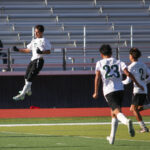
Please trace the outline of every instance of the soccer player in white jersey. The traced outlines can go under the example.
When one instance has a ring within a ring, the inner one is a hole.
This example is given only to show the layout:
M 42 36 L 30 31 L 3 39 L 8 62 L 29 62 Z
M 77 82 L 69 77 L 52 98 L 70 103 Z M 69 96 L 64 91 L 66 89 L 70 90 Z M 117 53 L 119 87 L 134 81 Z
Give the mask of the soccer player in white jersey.
M 103 90 L 104 96 L 108 104 L 111 109 L 112 122 L 111 125 L 111 131 L 110 136 L 107 137 L 107 141 L 108 140 L 110 144 L 114 144 L 116 131 L 118 126 L 118 121 L 120 121 L 128 127 L 128 131 L 131 137 L 135 136 L 135 132 L 131 120 L 126 118 L 124 114 L 121 111 L 121 105 L 123 98 L 123 93 L 124 87 L 122 83 L 122 76 L 123 72 L 133 80 L 137 85 L 139 87 L 142 89 L 144 88 L 138 83 L 134 77 L 127 69 L 127 67 L 124 62 L 123 62 L 112 57 L 112 50 L 110 46 L 108 45 L 102 45 L 99 50 L 102 58 L 102 60 L 98 61 L 96 64 L 96 70 L 95 83 L 95 87 L 94 91 L 93 98 L 98 98 L 98 93 L 99 83 L 102 78 L 103 86 Z
M 150 77 L 150 71 L 148 67 L 145 64 L 138 60 L 141 56 L 141 52 L 136 48 L 131 48 L 129 54 L 129 58 L 131 62 L 131 63 L 128 67 L 128 69 L 135 77 L 138 82 L 144 87 L 144 91 L 143 91 L 135 84 L 133 84 L 134 88 L 133 89 L 132 103 L 131 104 L 130 111 L 132 111 L 137 120 L 138 121 L 141 128 L 140 132 L 142 133 L 145 132 L 149 132 L 149 130 L 146 126 L 144 122 L 140 113 L 141 110 L 144 110 L 150 108 L 150 104 L 146 105 L 144 105 L 145 100 L 146 102 L 147 92 L 147 81 L 149 81 Z M 127 84 L 131 82 L 131 81 L 127 76 L 126 80 L 123 81 L 123 84 Z M 148 75 L 148 79 L 147 77 Z
M 34 78 L 35 78 L 42 68 L 44 64 L 44 60 L 43 56 L 46 54 L 50 54 L 51 45 L 47 39 L 43 37 L 44 30 L 44 26 L 42 25 L 36 25 L 34 30 L 36 38 L 31 41 L 31 43 L 29 43 L 25 49 L 20 49 L 15 46 L 14 45 L 13 50 L 17 52 L 28 53 L 32 52 L 32 56 L 31 61 L 28 66 L 26 71 L 25 78 L 25 84 L 23 88 L 19 93 L 18 95 L 13 97 L 14 100 L 24 100 L 26 93 L 29 97 L 32 94 L 31 89 L 31 85 Z

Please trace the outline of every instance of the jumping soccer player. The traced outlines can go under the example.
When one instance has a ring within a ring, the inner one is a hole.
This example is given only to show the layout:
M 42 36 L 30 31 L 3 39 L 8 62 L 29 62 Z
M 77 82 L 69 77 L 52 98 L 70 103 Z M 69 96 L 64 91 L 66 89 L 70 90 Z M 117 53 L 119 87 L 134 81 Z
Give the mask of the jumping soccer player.
M 146 102 L 147 92 L 147 84 L 146 86 L 147 81 L 149 81 L 150 75 L 150 71 L 146 65 L 138 60 L 141 56 L 141 52 L 136 48 L 131 48 L 129 54 L 129 58 L 131 62 L 131 63 L 128 67 L 128 69 L 135 77 L 138 82 L 144 87 L 144 91 L 139 88 L 135 83 L 134 85 L 133 92 L 132 101 L 130 109 L 131 113 L 132 111 L 134 115 L 135 116 L 137 121 L 138 121 L 141 128 L 140 132 L 142 133 L 145 132 L 149 132 L 149 130 L 146 126 L 144 122 L 140 113 L 141 110 L 149 109 L 150 108 L 150 104 L 146 105 L 144 105 L 145 100 Z M 127 84 L 131 82 L 131 81 L 127 76 L 126 80 L 123 81 L 123 84 Z M 148 78 L 145 77 L 149 76 Z
M 32 82 L 34 78 L 35 78 L 42 68 L 44 63 L 44 59 L 43 58 L 44 54 L 50 54 L 51 45 L 50 44 L 48 40 L 43 37 L 44 30 L 44 26 L 42 25 L 36 25 L 35 28 L 34 33 L 35 31 L 35 36 L 36 38 L 31 41 L 32 42 L 28 44 L 26 49 L 20 49 L 15 46 L 13 48 L 14 51 L 19 52 L 26 53 L 30 53 L 32 50 L 32 56 L 31 61 L 28 66 L 26 71 L 25 78 L 25 84 L 21 92 L 20 90 L 18 95 L 13 97 L 14 100 L 24 100 L 26 93 L 29 97 L 32 94 L 31 89 Z
M 95 84 L 95 88 L 93 96 L 94 99 L 98 98 L 98 93 L 99 83 L 102 78 L 103 86 L 103 92 L 106 100 L 108 104 L 111 109 L 112 122 L 111 125 L 111 131 L 110 136 L 107 137 L 107 141 L 108 140 L 110 144 L 114 144 L 116 131 L 118 126 L 118 120 L 122 122 L 123 124 L 127 125 L 130 136 L 133 137 L 135 136 L 135 132 L 133 127 L 132 122 L 129 118 L 128 120 L 122 112 L 121 114 L 121 103 L 123 99 L 124 87 L 122 83 L 122 76 L 123 72 L 133 80 L 136 84 L 136 85 L 142 89 L 144 88 L 140 85 L 139 84 L 134 77 L 127 69 L 127 67 L 124 62 L 123 62 L 112 57 L 112 48 L 108 45 L 102 45 L 99 50 L 102 58 L 102 60 L 98 61 L 96 64 L 96 69 Z

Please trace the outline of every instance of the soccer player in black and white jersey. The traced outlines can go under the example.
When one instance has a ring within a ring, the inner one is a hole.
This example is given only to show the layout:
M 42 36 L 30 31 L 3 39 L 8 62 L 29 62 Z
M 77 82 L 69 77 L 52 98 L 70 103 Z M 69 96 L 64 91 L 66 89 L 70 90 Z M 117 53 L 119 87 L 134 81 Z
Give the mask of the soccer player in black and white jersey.
M 26 49 L 20 49 L 15 46 L 14 45 L 13 50 L 17 52 L 28 53 L 32 52 L 32 56 L 31 61 L 28 66 L 26 71 L 25 78 L 25 84 L 23 88 L 19 93 L 18 95 L 13 97 L 14 100 L 24 100 L 26 93 L 29 97 L 32 94 L 31 89 L 31 85 L 34 78 L 35 78 L 42 68 L 44 64 L 44 58 L 43 58 L 45 54 L 50 54 L 51 45 L 47 39 L 43 37 L 44 30 L 44 26 L 42 25 L 36 25 L 34 29 L 35 35 L 36 38 L 31 41 L 32 42 L 28 44 Z
M 136 85 L 142 89 L 144 88 L 138 83 L 134 77 L 127 69 L 127 67 L 125 63 L 112 57 L 112 48 L 109 46 L 111 45 L 102 45 L 99 50 L 102 58 L 102 60 L 101 60 L 96 63 L 96 67 L 95 86 L 93 97 L 94 99 L 98 98 L 98 93 L 99 83 L 102 78 L 103 86 L 103 92 L 106 100 L 108 104 L 111 109 L 112 122 L 111 123 L 111 131 L 110 136 L 107 137 L 107 141 L 108 140 L 110 144 L 114 144 L 116 131 L 118 126 L 118 121 L 120 121 L 124 124 L 127 125 L 129 133 L 131 137 L 135 136 L 135 132 L 131 120 L 126 118 L 126 117 L 121 111 L 121 104 L 123 99 L 123 95 L 124 87 L 122 83 L 122 75 L 123 73 L 130 77 L 136 84 Z
M 133 84 L 134 88 L 133 89 L 132 103 L 131 104 L 130 111 L 132 111 L 137 120 L 138 121 L 141 128 L 140 132 L 142 133 L 145 132 L 149 132 L 149 130 L 146 126 L 144 122 L 140 113 L 141 110 L 149 109 L 150 108 L 150 104 L 144 105 L 145 100 L 146 102 L 147 92 L 147 84 L 150 79 L 150 70 L 143 62 L 139 61 L 140 56 L 141 58 L 141 53 L 139 49 L 135 48 L 131 48 L 129 52 L 129 58 L 131 62 L 131 63 L 128 67 L 128 69 L 135 77 L 138 82 L 144 87 L 144 91 L 139 88 L 136 84 Z M 131 82 L 130 78 L 127 77 L 126 80 L 123 81 L 123 84 L 127 84 Z M 148 75 L 148 79 L 147 77 Z

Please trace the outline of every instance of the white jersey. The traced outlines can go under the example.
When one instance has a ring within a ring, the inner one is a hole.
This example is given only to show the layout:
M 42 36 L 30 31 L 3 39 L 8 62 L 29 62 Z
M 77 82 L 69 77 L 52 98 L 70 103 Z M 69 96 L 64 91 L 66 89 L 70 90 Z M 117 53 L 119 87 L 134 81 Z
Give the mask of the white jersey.
M 123 62 L 119 60 L 115 60 L 117 59 L 110 57 L 112 58 L 106 58 L 101 60 L 96 63 L 96 71 L 100 71 L 101 76 L 103 84 L 103 90 L 104 96 L 112 92 L 123 90 L 124 90 L 124 87 L 122 83 L 122 74 L 124 69 L 127 68 L 126 64 Z
M 143 93 L 147 94 L 147 90 L 146 79 L 147 75 L 150 76 L 150 71 L 147 66 L 143 63 L 138 61 L 134 62 L 132 62 L 128 67 L 129 72 L 131 72 L 134 76 L 138 83 L 144 87 L 144 91 L 143 91 L 134 83 L 133 93 L 135 94 L 139 93 Z M 131 82 L 132 81 L 128 78 L 122 82 L 125 84 L 127 84 Z
M 51 48 L 51 45 L 48 40 L 43 37 L 44 38 L 37 38 L 32 40 L 31 43 L 30 42 L 27 46 L 27 50 L 28 49 L 32 51 L 32 56 L 31 61 L 32 61 L 39 58 L 43 57 L 43 54 L 38 54 L 36 51 L 38 47 L 41 51 L 48 50 L 52 49 Z

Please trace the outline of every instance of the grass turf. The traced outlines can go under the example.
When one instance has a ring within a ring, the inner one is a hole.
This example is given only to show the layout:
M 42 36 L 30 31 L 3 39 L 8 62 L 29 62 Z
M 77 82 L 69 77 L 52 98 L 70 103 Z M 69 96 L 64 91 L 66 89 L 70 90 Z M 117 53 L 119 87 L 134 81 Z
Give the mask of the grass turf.
M 43 123 L 78 123 L 83 122 L 81 123 L 88 122 L 109 122 L 111 121 L 111 117 L 110 116 L 108 117 L 69 117 L 53 118 L 18 118 L 12 119 L 14 118 L 8 119 L 0 119 L 0 124 L 29 124 L 27 123 L 31 124 L 38 123 L 36 124 Z M 149 121 L 150 123 L 150 116 L 143 116 L 143 120 L 145 121 Z M 133 120 L 134 121 L 136 121 L 135 117 L 131 116 L 129 117 L 127 117 Z
M 132 138 L 128 135 L 127 127 L 121 124 L 119 126 L 116 136 L 116 140 L 114 145 L 109 145 L 106 140 L 106 136 L 110 135 L 110 124 L 108 125 L 88 125 L 56 126 L 39 126 L 7 127 L 0 127 L 0 150 L 10 150 L 8 149 L 15 150 L 47 150 L 51 149 L 66 150 L 97 150 L 101 149 L 106 150 L 104 149 L 110 150 L 108 149 L 123 150 L 127 149 L 138 150 L 148 150 L 150 146 L 150 133 L 136 133 L 136 136 Z M 20 124 L 41 123 L 71 123 L 76 122 L 74 123 L 87 122 L 110 122 L 110 117 L 82 117 L 78 118 L 49 118 L 15 119 L 0 119 L 0 124 L 15 124 L 22 123 Z M 150 121 L 150 117 L 144 117 L 144 121 Z M 139 128 L 139 125 L 134 125 L 136 132 Z M 130 117 L 134 121 L 135 121 L 135 117 Z M 150 128 L 150 124 L 148 124 L 149 129 Z

